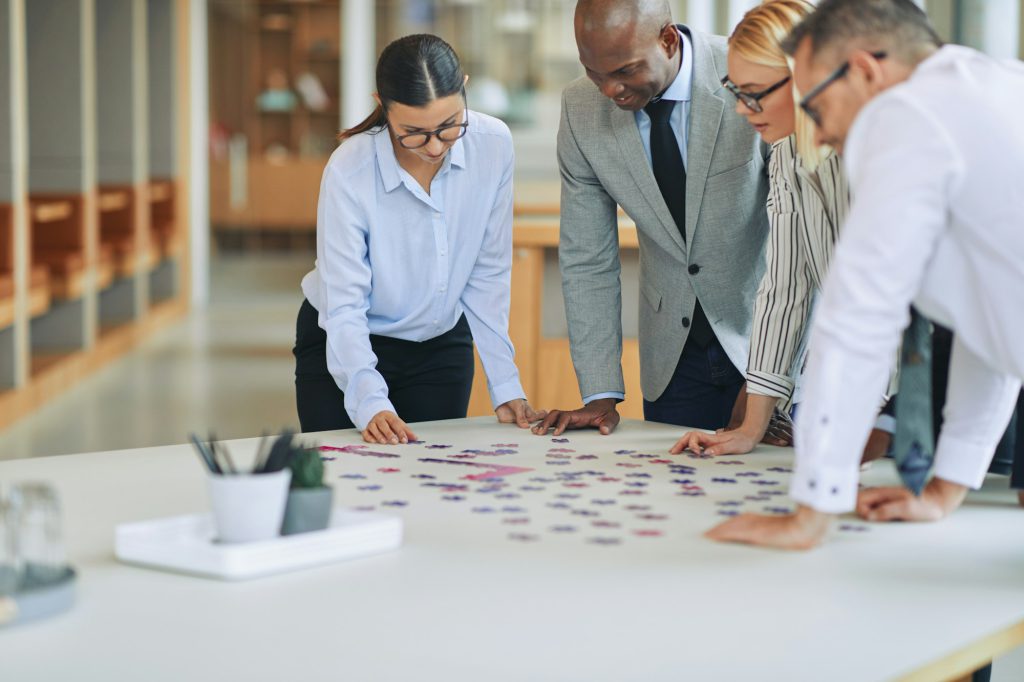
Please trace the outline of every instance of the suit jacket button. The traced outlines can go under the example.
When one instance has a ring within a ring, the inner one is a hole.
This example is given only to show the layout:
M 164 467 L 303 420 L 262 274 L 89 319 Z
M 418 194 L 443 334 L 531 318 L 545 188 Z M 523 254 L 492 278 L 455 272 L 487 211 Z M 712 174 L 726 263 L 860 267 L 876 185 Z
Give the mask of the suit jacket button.
M 700 270 L 700 266 L 696 264 L 691 264 L 688 269 L 689 274 L 694 275 L 698 274 Z
M 684 328 L 688 328 L 690 325 L 690 318 L 686 317 L 683 317 L 681 323 Z

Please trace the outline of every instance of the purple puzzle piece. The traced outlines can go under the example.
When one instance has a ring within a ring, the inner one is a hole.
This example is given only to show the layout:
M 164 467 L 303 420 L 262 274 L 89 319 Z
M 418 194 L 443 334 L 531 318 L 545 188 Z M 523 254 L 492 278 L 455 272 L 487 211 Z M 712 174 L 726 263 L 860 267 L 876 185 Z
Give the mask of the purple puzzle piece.
M 525 533 L 510 533 L 507 537 L 511 540 L 525 542 L 532 542 L 537 541 L 541 538 L 538 535 Z
M 623 541 L 619 538 L 613 537 L 593 537 L 587 539 L 587 543 L 605 546 L 619 545 Z

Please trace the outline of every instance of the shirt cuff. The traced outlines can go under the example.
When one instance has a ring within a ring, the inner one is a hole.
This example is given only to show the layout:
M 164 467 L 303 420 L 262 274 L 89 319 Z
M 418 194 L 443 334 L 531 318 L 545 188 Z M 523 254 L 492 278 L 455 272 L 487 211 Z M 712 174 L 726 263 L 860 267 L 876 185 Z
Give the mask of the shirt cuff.
M 884 431 L 890 434 L 895 434 L 896 430 L 896 420 L 894 416 L 887 414 L 879 414 L 875 422 L 874 428 L 880 430 Z
M 932 475 L 947 481 L 975 489 L 980 488 L 988 471 L 989 465 L 994 454 L 994 449 L 988 453 L 975 442 L 941 434 L 936 450 Z
M 792 395 L 795 384 L 789 377 L 770 373 L 748 370 L 746 377 L 748 393 L 780 398 L 787 401 Z
M 489 391 L 493 408 L 496 409 L 501 405 L 512 400 L 525 398 L 525 393 L 517 376 L 495 387 L 489 387 Z
M 359 407 L 356 415 L 350 415 L 357 429 L 364 431 L 370 422 L 379 412 L 384 411 L 397 412 L 390 400 L 383 398 L 373 398 L 363 402 Z
M 596 400 L 601 399 L 613 398 L 618 402 L 624 401 L 625 397 L 624 393 L 611 391 L 593 394 L 585 397 L 583 399 L 584 406 Z
M 856 465 L 853 469 L 821 466 L 799 466 L 795 468 L 790 488 L 790 496 L 796 501 L 823 513 L 838 514 L 849 512 L 855 508 L 858 491 L 859 469 Z

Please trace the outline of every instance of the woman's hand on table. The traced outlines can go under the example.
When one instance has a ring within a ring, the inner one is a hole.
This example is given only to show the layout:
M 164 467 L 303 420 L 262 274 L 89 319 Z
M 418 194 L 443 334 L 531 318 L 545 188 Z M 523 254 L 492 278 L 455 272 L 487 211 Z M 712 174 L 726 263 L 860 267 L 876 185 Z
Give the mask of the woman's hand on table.
M 779 516 L 771 515 L 743 514 L 732 518 L 722 523 L 705 533 L 705 537 L 720 542 L 738 543 L 792 550 L 806 550 L 817 546 L 822 542 L 827 532 L 831 516 L 808 507 L 800 505 L 794 514 Z
M 597 428 L 602 435 L 609 435 L 621 420 L 616 408 L 617 401 L 613 398 L 596 399 L 581 408 L 571 411 L 551 410 L 543 421 L 532 429 L 535 435 L 546 435 L 550 429 L 554 427 L 554 436 L 559 436 L 567 429 Z
M 670 449 L 670 454 L 679 454 L 686 450 L 699 454 L 705 454 L 713 456 L 750 453 L 759 442 L 775 446 L 785 447 L 792 445 L 792 421 L 783 413 L 776 411 L 770 419 L 766 428 L 749 420 L 738 428 L 719 429 L 715 434 L 704 431 L 690 431 L 683 435 Z
M 967 487 L 934 477 L 925 487 L 920 496 L 916 496 L 908 489 L 901 487 L 891 487 L 869 488 L 859 493 L 856 510 L 858 515 L 868 521 L 939 521 L 960 506 L 967 493 Z
M 417 439 L 416 435 L 398 415 L 390 411 L 382 411 L 377 413 L 362 432 L 363 440 L 368 443 L 379 444 L 404 444 Z
M 687 450 L 696 454 L 719 455 L 748 453 L 758 444 L 759 436 L 750 433 L 742 429 L 738 429 L 711 433 L 703 431 L 690 431 L 683 435 L 668 451 L 672 454 L 679 454 Z
M 530 426 L 544 419 L 549 414 L 545 410 L 535 411 L 525 399 L 515 399 L 498 406 L 495 411 L 497 418 L 500 423 L 514 423 L 521 428 L 530 428 Z

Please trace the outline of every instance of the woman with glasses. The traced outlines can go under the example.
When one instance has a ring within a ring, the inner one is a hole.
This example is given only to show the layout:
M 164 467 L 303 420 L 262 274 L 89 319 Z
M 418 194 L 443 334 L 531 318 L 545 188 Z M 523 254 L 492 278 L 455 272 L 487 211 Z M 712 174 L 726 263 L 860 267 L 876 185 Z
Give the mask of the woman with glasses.
M 847 183 L 839 158 L 832 150 L 816 147 L 814 123 L 808 115 L 795 106 L 796 94 L 782 41 L 814 7 L 802 0 L 770 0 L 748 11 L 729 38 L 728 73 L 721 83 L 736 98 L 736 109 L 773 148 L 769 165 L 770 187 L 767 207 L 771 229 L 766 251 L 766 269 L 757 294 L 752 325 L 750 355 L 745 393 L 741 391 L 731 428 L 712 434 L 696 431 L 685 434 L 672 449 L 672 453 L 689 449 L 713 455 L 747 453 L 763 440 L 773 444 L 789 444 L 788 415 L 794 403 L 814 296 L 822 286 L 849 202 Z M 889 445 L 889 432 L 876 429 L 865 453 L 871 458 L 883 455 Z M 878 423 L 890 426 L 888 417 Z
M 339 134 L 340 143 L 325 168 L 319 193 L 316 266 L 301 282 L 306 299 L 298 315 L 295 347 L 297 408 L 303 432 L 358 427 L 366 442 L 398 444 L 417 439 L 408 422 L 466 417 L 474 370 L 474 340 L 488 380 L 490 396 L 499 421 L 526 427 L 542 417 L 525 400 L 508 335 L 510 293 L 513 151 L 510 131 L 501 121 L 466 109 L 464 84 L 468 80 L 452 47 L 434 35 L 412 35 L 394 41 L 383 50 L 376 67 L 377 107 L 365 121 Z

